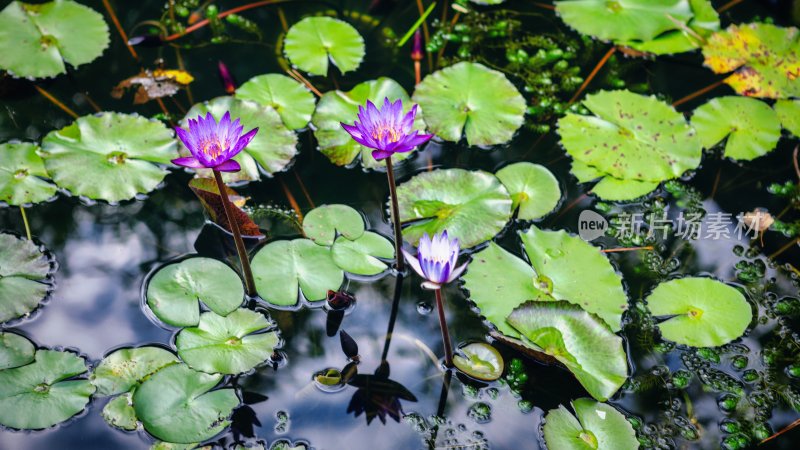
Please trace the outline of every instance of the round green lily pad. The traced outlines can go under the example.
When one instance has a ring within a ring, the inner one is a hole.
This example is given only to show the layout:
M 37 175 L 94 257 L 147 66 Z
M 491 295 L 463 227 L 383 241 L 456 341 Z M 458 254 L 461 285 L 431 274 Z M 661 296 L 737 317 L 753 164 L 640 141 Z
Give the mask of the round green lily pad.
M 127 392 L 141 383 L 144 379 L 166 366 L 179 362 L 175 354 L 163 348 L 155 346 L 144 346 L 140 347 L 119 349 L 108 355 L 100 362 L 90 377 L 91 382 L 97 389 L 97 396 L 109 396 Z
M 342 236 L 337 239 L 331 249 L 333 260 L 338 267 L 352 274 L 368 276 L 376 275 L 384 271 L 389 266 L 380 259 L 392 259 L 395 255 L 395 250 L 392 242 L 379 234 L 367 231 L 359 238 L 352 240 Z
M 572 160 L 571 173 L 577 178 L 579 182 L 588 182 L 597 181 L 590 192 L 602 199 L 612 201 L 625 201 L 637 199 L 648 194 L 658 188 L 661 183 L 657 181 L 643 181 L 632 179 L 619 179 L 606 174 L 578 160 Z
M 44 179 L 49 178 L 42 159 L 39 155 L 39 146 L 32 143 L 6 143 L 0 145 L 0 201 L 15 206 L 43 202 L 53 198 L 56 194 L 57 187 Z
M 103 200 L 113 203 L 131 199 L 140 194 L 145 194 L 158 187 L 168 172 L 162 165 L 169 164 L 171 159 L 177 157 L 176 146 L 172 131 L 160 122 L 139 116 L 108 112 L 96 115 L 84 116 L 62 129 L 50 132 L 42 141 L 42 154 L 47 172 L 58 186 L 69 190 L 72 194 L 95 200 Z
M 525 162 L 521 162 L 509 165 L 496 172 L 496 176 L 507 189 L 512 199 L 512 210 L 518 211 L 517 218 L 524 220 L 534 220 L 545 216 L 556 208 L 561 198 L 561 193 L 557 178 L 547 169 L 541 165 Z
M 550 410 L 545 418 L 545 424 L 543 428 L 544 437 L 548 448 L 563 450 L 577 450 L 620 449 L 633 450 L 638 449 L 640 445 L 633 427 L 623 414 L 608 404 L 600 403 L 588 398 L 582 398 L 573 401 L 572 406 L 575 412 L 575 417 L 561 404 L 558 409 Z
M 303 231 L 306 236 L 318 244 L 329 246 L 333 244 L 337 236 L 341 235 L 351 240 L 355 240 L 363 235 L 365 230 L 364 220 L 360 213 L 351 207 L 346 205 L 339 204 L 321 205 L 310 211 L 305 217 L 303 221 Z
M 319 245 L 308 239 L 297 239 L 289 241 L 274 241 L 265 246 L 253 257 L 252 268 L 258 294 L 265 302 L 278 306 L 292 306 L 297 304 L 300 292 L 308 302 L 317 302 L 325 300 L 328 290 L 338 290 L 344 279 L 344 273 L 334 262 L 329 247 Z
M 343 74 L 358 68 L 365 55 L 365 41 L 354 27 L 343 21 L 328 17 L 307 17 L 291 27 L 287 33 L 284 42 L 284 51 L 288 59 L 296 66 L 302 70 L 312 74 L 324 76 L 328 74 L 330 60 Z
M 319 150 L 335 164 L 341 166 L 350 166 L 360 161 L 363 167 L 373 169 L 385 166 L 383 161 L 378 162 L 371 156 L 372 150 L 359 144 L 342 128 L 341 123 L 352 124 L 357 118 L 359 106 L 365 106 L 368 100 L 381 107 L 386 97 L 391 101 L 402 100 L 405 114 L 411 109 L 412 104 L 407 93 L 400 84 L 389 78 L 382 77 L 378 79 L 359 83 L 351 91 L 345 92 L 336 90 L 327 92 L 320 98 L 312 119 L 314 133 L 319 145 Z M 422 113 L 418 109 L 413 129 L 421 131 L 425 129 Z M 399 162 L 409 157 L 414 151 L 403 153 L 397 153 L 392 156 L 392 162 Z
M 73 353 L 48 350 L 40 350 L 35 353 L 35 362 L 19 367 L 0 371 L 0 424 L 10 428 L 23 429 L 44 429 L 64 421 L 81 412 L 89 401 L 95 389 L 87 379 L 72 379 L 88 371 L 83 358 Z
M 34 344 L 26 338 L 18 334 L 10 332 L 0 332 L 0 370 L 8 369 L 26 365 L 34 360 L 34 355 L 36 350 Z
M 197 327 L 185 328 L 176 336 L 176 347 L 181 359 L 194 369 L 208 373 L 236 374 L 248 371 L 267 360 L 280 340 L 275 331 L 257 333 L 273 326 L 273 323 L 260 313 L 246 309 L 238 309 L 224 317 L 211 312 L 202 313 Z
M 200 313 L 199 301 L 218 314 L 224 316 L 234 311 L 243 303 L 244 289 L 239 275 L 226 264 L 214 259 L 202 257 L 193 257 L 161 267 L 148 281 L 146 291 L 146 302 L 155 315 L 163 322 L 169 325 L 179 327 L 198 325 Z
M 247 100 L 242 100 L 229 96 L 215 98 L 207 102 L 196 104 L 189 110 L 180 124 L 186 129 L 188 119 L 201 115 L 205 116 L 209 111 L 218 122 L 226 112 L 230 112 L 231 120 L 240 119 L 244 134 L 254 128 L 259 128 L 258 132 L 249 144 L 234 158 L 242 167 L 242 171 L 223 173 L 223 180 L 227 182 L 251 181 L 260 179 L 259 166 L 264 173 L 270 176 L 286 169 L 297 153 L 297 135 L 287 128 L 280 116 L 273 107 Z M 214 178 L 209 170 L 201 169 L 197 171 L 199 177 Z M 181 154 L 190 155 L 181 142 Z
M 600 401 L 604 401 L 613 396 L 627 379 L 627 359 L 621 338 L 613 333 L 609 327 L 599 318 L 576 305 L 563 301 L 530 301 L 516 308 L 506 319 L 509 325 L 526 338 L 525 345 L 553 357 L 571 371 L 591 396 Z
M 778 116 L 782 126 L 796 137 L 800 137 L 800 100 L 779 100 L 774 104 L 774 109 Z
M 494 175 L 481 171 L 469 171 L 461 169 L 445 169 L 420 173 L 408 181 L 398 186 L 397 193 L 399 205 L 399 214 L 401 222 L 408 223 L 403 233 L 403 238 L 415 245 L 425 232 L 432 236 L 447 229 L 449 236 L 458 238 L 462 249 L 469 248 L 491 239 L 503 229 L 512 215 L 512 200 L 507 190 Z
M 37 78 L 52 77 L 66 72 L 65 62 L 75 67 L 90 62 L 99 57 L 109 44 L 109 30 L 101 14 L 88 7 L 70 0 L 56 0 L 45 4 L 31 4 L 13 1 L 0 12 L 0 69 L 6 70 L 18 77 Z
M 800 34 L 796 27 L 784 28 L 765 23 L 752 23 L 740 25 L 732 25 L 726 30 L 713 34 L 703 48 L 706 66 L 716 73 L 723 74 L 734 72 L 725 79 L 725 83 L 732 87 L 738 94 L 752 97 L 769 98 L 788 98 L 800 96 Z
M 429 75 L 417 86 L 412 99 L 419 104 L 425 114 L 424 120 L 430 132 L 447 141 L 459 142 L 464 132 L 469 145 L 488 146 L 508 142 L 523 123 L 526 106 L 525 100 L 515 87 L 502 73 L 473 62 L 461 62 Z
M 163 368 L 147 379 L 134 391 L 133 400 L 135 414 L 144 426 L 145 430 L 157 438 L 168 442 L 179 443 L 190 443 L 199 442 L 212 438 L 230 424 L 230 417 L 234 408 L 240 404 L 234 389 L 227 388 L 212 390 L 222 379 L 222 375 L 213 375 L 195 371 L 184 364 L 176 364 Z
M 667 319 L 657 325 L 663 337 L 674 342 L 694 347 L 714 347 L 726 344 L 742 336 L 752 320 L 752 308 L 740 291 L 723 283 L 709 278 L 687 277 L 660 283 L 649 295 L 646 300 L 648 308 L 655 317 L 663 316 Z
M 236 90 L 235 97 L 239 99 L 253 101 L 262 105 L 272 107 L 280 116 L 285 126 L 290 129 L 295 130 L 303 128 L 308 124 L 315 109 L 315 100 L 313 94 L 303 85 L 289 77 L 279 74 L 265 74 L 251 78 Z
M 730 96 L 713 99 L 695 110 L 692 117 L 692 123 L 704 147 L 709 149 L 727 137 L 725 149 L 725 156 L 738 160 L 751 160 L 768 153 L 774 149 L 781 136 L 781 127 L 778 115 L 770 106 L 759 100 L 751 98 Z
M 2 233 L 0 237 L 0 323 L 24 316 L 36 309 L 41 302 L 49 296 L 53 289 L 53 276 L 56 266 L 53 256 L 31 241 L 8 234 Z
M 132 394 L 128 392 L 111 399 L 102 410 L 101 414 L 103 418 L 110 426 L 127 431 L 132 431 L 137 429 L 138 423 L 132 403 Z
M 454 355 L 453 359 L 453 363 L 457 369 L 474 378 L 485 381 L 493 381 L 499 379 L 504 370 L 504 362 L 502 357 L 498 351 L 490 345 L 482 342 L 474 342 L 458 348 L 458 354 Z

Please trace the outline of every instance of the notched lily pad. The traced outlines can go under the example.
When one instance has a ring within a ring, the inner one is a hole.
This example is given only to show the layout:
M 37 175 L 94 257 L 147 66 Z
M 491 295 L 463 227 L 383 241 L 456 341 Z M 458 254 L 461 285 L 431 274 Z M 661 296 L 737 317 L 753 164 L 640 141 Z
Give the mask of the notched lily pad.
M 394 258 L 395 254 L 393 243 L 379 234 L 367 231 L 357 239 L 351 240 L 343 236 L 339 237 L 331 248 L 332 257 L 337 266 L 346 271 L 353 274 L 368 276 L 376 275 L 387 269 L 387 264 L 380 259 L 387 260 Z
M 34 311 L 43 300 L 47 299 L 54 288 L 53 274 L 57 267 L 54 257 L 33 242 L 10 234 L 1 233 L 0 238 L 0 323 L 24 316 Z
M 686 22 L 673 18 L 674 29 L 662 33 L 652 40 L 642 42 L 638 41 L 618 42 L 639 51 L 657 55 L 673 54 L 695 50 L 703 46 L 706 39 L 721 28 L 719 15 L 709 0 L 689 0 L 690 5 L 693 16 Z
M 709 149 L 727 137 L 725 148 L 725 156 L 738 160 L 751 160 L 768 153 L 774 149 L 781 135 L 781 127 L 777 113 L 767 104 L 757 99 L 731 96 L 716 98 L 701 106 L 694 111 L 692 118 L 692 123 L 704 147 Z
M 307 17 L 291 27 L 287 33 L 284 42 L 284 51 L 288 59 L 295 65 L 302 70 L 312 74 L 324 76 L 328 74 L 329 62 L 333 63 L 343 74 L 357 69 L 365 55 L 365 45 L 364 40 L 355 28 L 343 21 L 328 17 Z
M 456 142 L 460 141 L 463 132 L 469 145 L 488 146 L 508 142 L 523 123 L 526 107 L 525 100 L 515 87 L 502 73 L 473 62 L 461 62 L 429 75 L 417 86 L 412 99 L 419 104 L 425 114 L 424 120 L 430 132 L 445 140 Z
M 138 423 L 132 403 L 132 393 L 125 393 L 110 400 L 103 409 L 101 414 L 103 418 L 110 426 L 126 431 L 132 431 L 137 429 Z
M 774 104 L 774 109 L 778 116 L 782 126 L 796 137 L 800 137 L 800 100 L 779 100 Z
M 655 318 L 664 320 L 657 325 L 663 337 L 676 343 L 696 347 L 714 347 L 726 344 L 742 336 L 752 320 L 752 308 L 740 291 L 723 283 L 709 278 L 687 277 L 660 283 L 649 295 L 646 300 L 648 308 Z
M 495 348 L 488 344 L 481 342 L 474 342 L 463 346 L 458 349 L 458 353 L 453 358 L 453 363 L 459 370 L 468 375 L 479 380 L 488 381 L 493 381 L 499 379 L 504 370 L 504 362 L 502 356 Z
M 251 78 L 236 90 L 235 98 L 253 101 L 262 105 L 274 108 L 281 118 L 286 127 L 293 130 L 304 128 L 308 124 L 315 109 L 315 100 L 313 95 L 306 87 L 289 77 L 279 74 L 265 74 Z
M 640 445 L 633 427 L 623 414 L 610 405 L 603 403 L 599 403 L 587 398 L 582 398 L 573 401 L 572 406 L 575 412 L 574 416 L 561 404 L 558 409 L 550 410 L 545 418 L 545 424 L 543 428 L 544 437 L 548 448 L 563 450 L 620 449 L 633 450 L 638 449 Z
M 139 384 L 146 378 L 164 367 L 180 362 L 175 354 L 163 348 L 155 346 L 144 346 L 132 348 L 125 348 L 117 350 L 103 358 L 90 377 L 91 383 L 97 387 L 97 396 L 109 396 L 128 392 Z
M 84 116 L 64 128 L 50 132 L 42 141 L 42 155 L 47 171 L 58 186 L 69 190 L 72 194 L 95 200 L 103 200 L 113 203 L 132 199 L 140 194 L 146 194 L 158 187 L 168 172 L 162 165 L 166 165 L 177 156 L 175 139 L 172 132 L 161 123 L 140 116 L 109 112 L 96 115 Z
M 469 171 L 461 169 L 446 169 L 420 173 L 397 188 L 400 221 L 406 225 L 403 235 L 404 239 L 415 245 L 426 231 L 430 236 L 446 230 L 451 237 L 457 237 L 462 248 L 469 248 L 491 239 L 502 230 L 512 215 L 512 200 L 507 190 L 494 175 L 481 171 Z
M 23 336 L 12 332 L 0 332 L 0 370 L 8 369 L 26 365 L 34 360 L 34 355 L 36 350 L 34 344 L 29 340 Z
M 245 309 L 239 309 L 223 317 L 211 312 L 202 313 L 197 327 L 185 328 L 176 336 L 176 346 L 180 357 L 193 369 L 208 373 L 237 374 L 250 370 L 268 359 L 279 342 L 279 337 L 275 331 L 264 331 L 275 325 L 261 313 Z
M 517 212 L 517 218 L 524 220 L 534 220 L 545 216 L 556 208 L 561 198 L 561 193 L 557 178 L 547 169 L 541 165 L 525 162 L 521 162 L 506 166 L 497 172 L 496 176 L 507 189 L 512 199 L 512 210 Z
M 31 143 L 6 143 L 0 145 L 0 201 L 15 206 L 44 202 L 54 197 L 57 192 L 57 187 L 48 181 L 49 176 L 45 168 L 44 163 L 39 153 L 40 149 L 38 145 Z
M 331 204 L 317 207 L 308 213 L 303 220 L 303 230 L 306 236 L 318 244 L 329 246 L 333 244 L 337 236 L 341 235 L 351 240 L 357 239 L 363 235 L 365 230 L 364 220 L 360 213 L 351 207 L 340 204 Z
M 192 257 L 176 263 L 167 264 L 159 269 L 148 281 L 146 289 L 146 302 L 158 319 L 171 326 L 181 327 L 198 325 L 200 313 L 199 301 L 216 313 L 224 316 L 234 311 L 242 304 L 244 297 L 244 289 L 239 275 L 227 265 L 214 259 L 202 257 Z
M 35 355 L 35 361 L 23 366 L 0 371 L 0 424 L 11 428 L 22 429 L 44 429 L 60 423 L 81 412 L 89 401 L 96 388 L 88 380 L 74 378 L 88 371 L 84 359 L 74 353 L 49 350 L 38 350 Z

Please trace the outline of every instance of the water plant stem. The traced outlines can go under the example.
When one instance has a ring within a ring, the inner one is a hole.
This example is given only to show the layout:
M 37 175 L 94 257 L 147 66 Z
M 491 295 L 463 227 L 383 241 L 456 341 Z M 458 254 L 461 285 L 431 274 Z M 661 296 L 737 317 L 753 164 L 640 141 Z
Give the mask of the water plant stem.
M 674 102 L 671 106 L 676 107 L 710 91 L 720 86 L 724 83 L 724 78 L 710 85 L 700 89 Z
M 394 237 L 396 262 L 395 269 L 401 273 L 405 271 L 405 263 L 402 252 L 402 230 L 399 215 L 399 208 L 397 199 L 396 186 L 391 157 L 387 157 L 385 161 L 387 169 L 387 177 L 390 191 L 391 213 L 391 217 L 394 229 Z
M 236 221 L 232 210 L 233 206 L 227 194 L 226 187 L 222 179 L 221 173 L 217 170 L 213 170 L 214 177 L 218 187 L 223 206 L 235 244 L 240 261 L 247 294 L 252 297 L 256 295 L 254 281 L 249 261 L 249 257 L 240 233 L 239 227 Z
M 292 0 L 263 0 L 261 1 L 255 2 L 244 5 L 224 11 L 218 14 L 218 19 L 222 19 L 232 14 L 237 14 L 252 9 L 273 4 L 290 2 Z M 167 36 L 162 39 L 165 42 L 173 41 L 206 26 L 211 22 L 207 19 L 203 19 L 188 27 L 180 33 L 177 33 Z
M 744 0 L 732 0 L 727 3 L 721 6 L 717 11 L 718 13 L 722 13 L 735 6 L 742 2 Z
M 303 219 L 303 215 L 298 203 L 283 179 L 279 178 L 278 180 L 280 185 L 286 196 L 292 208 L 297 216 L 299 221 L 302 223 Z
M 34 88 L 44 97 L 63 111 L 75 119 L 76 119 L 80 116 L 56 98 L 51 94 L 44 89 L 37 85 L 34 85 Z
M 445 366 L 449 368 L 453 366 L 452 360 L 453 358 L 453 352 L 445 315 L 443 294 L 442 293 L 442 289 L 436 289 L 435 291 L 438 316 L 444 345 L 445 355 Z
M 427 51 L 427 47 L 430 42 L 430 34 L 427 22 L 426 20 L 423 20 L 422 24 L 424 40 L 426 48 L 426 52 L 428 64 L 428 68 L 429 72 L 433 70 L 433 65 L 432 52 Z M 422 16 L 425 12 L 422 0 L 416 0 L 419 13 Z
M 552 11 L 553 11 L 556 9 L 554 5 L 552 5 L 540 2 L 532 2 L 535 6 Z
M 110 0 L 103 0 L 103 4 L 105 8 L 116 28 L 132 57 L 137 61 L 139 60 L 139 56 L 133 47 L 129 44 L 127 35 L 124 30 L 119 21 L 117 16 L 114 11 L 109 1 Z
M 793 151 L 793 166 L 796 174 L 798 178 L 798 182 L 800 182 L 800 165 L 798 162 L 798 153 L 800 150 L 800 145 L 797 145 Z
M 614 253 L 631 251 L 644 250 L 652 250 L 655 248 L 652 246 L 642 246 L 638 247 L 630 247 L 620 248 L 604 249 L 600 251 L 603 253 Z
M 32 239 L 30 228 L 26 213 L 24 207 L 20 206 L 20 210 L 26 233 L 27 238 L 30 242 Z
M 617 47 L 613 45 L 607 52 L 590 73 L 576 92 L 570 100 L 568 104 L 571 105 L 576 101 L 587 87 L 616 51 Z

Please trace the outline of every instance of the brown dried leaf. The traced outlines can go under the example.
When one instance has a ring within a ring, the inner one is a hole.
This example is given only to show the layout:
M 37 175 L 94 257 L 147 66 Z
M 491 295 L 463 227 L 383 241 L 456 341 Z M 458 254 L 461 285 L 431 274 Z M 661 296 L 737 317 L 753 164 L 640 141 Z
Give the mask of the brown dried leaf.
M 209 214 L 212 221 L 225 229 L 230 231 L 230 225 L 224 210 L 220 193 L 215 181 L 209 178 L 194 178 L 189 183 L 189 187 L 199 199 L 206 210 Z M 226 193 L 233 204 L 233 214 L 243 236 L 260 237 L 264 235 L 259 228 L 245 212 L 240 209 L 245 203 L 246 199 L 238 194 L 229 187 L 225 186 Z

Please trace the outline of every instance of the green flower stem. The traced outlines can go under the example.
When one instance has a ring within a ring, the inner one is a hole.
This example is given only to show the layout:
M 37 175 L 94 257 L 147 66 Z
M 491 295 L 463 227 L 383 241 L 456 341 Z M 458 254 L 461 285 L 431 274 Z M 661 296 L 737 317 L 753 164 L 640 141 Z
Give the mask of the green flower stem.
M 239 228 L 232 211 L 233 206 L 226 192 L 225 184 L 222 179 L 221 174 L 218 170 L 213 170 L 214 175 L 220 194 L 223 206 L 234 240 L 241 265 L 242 273 L 245 283 L 247 295 L 252 297 L 256 295 L 255 285 L 249 261 L 249 256 L 244 245 Z
M 441 287 L 435 290 L 437 311 L 445 350 L 445 366 L 449 368 L 453 366 L 453 352 L 444 310 L 444 301 Z
M 396 186 L 392 164 L 391 157 L 387 157 L 385 161 L 387 169 L 387 174 L 390 193 L 391 209 L 391 213 L 394 229 L 396 265 L 395 266 L 396 270 L 402 273 L 405 269 L 405 262 L 401 251 L 402 249 L 402 231 L 399 214 L 399 208 L 397 199 Z
M 20 206 L 20 210 L 24 225 L 26 233 L 27 238 L 30 242 L 32 239 L 29 223 L 25 211 L 24 207 Z

